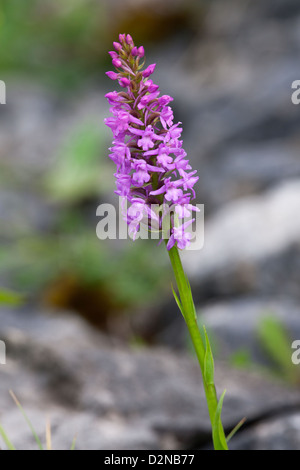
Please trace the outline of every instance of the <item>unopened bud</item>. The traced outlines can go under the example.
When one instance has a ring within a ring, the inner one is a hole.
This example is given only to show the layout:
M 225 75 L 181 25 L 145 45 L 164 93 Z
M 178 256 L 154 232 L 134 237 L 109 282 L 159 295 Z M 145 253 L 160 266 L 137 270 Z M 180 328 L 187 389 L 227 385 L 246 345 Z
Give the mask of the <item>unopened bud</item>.
M 119 82 L 120 86 L 124 87 L 124 88 L 131 85 L 129 84 L 131 83 L 130 80 L 125 77 L 121 77 L 123 78 L 120 78 Z
M 109 51 L 108 53 L 111 57 L 112 59 L 116 59 L 120 56 L 114 51 Z
M 130 34 L 127 34 L 126 39 L 127 44 L 133 46 L 134 44 L 133 40 Z
M 117 42 L 113 42 L 113 44 L 114 48 L 118 51 L 121 51 L 122 50 L 122 46 L 121 44 Z
M 115 80 L 117 79 L 119 75 L 116 73 L 112 71 L 108 71 L 107 73 L 106 71 L 106 74 L 110 79 Z
M 145 53 L 144 48 L 145 47 L 141 46 L 138 48 L 138 55 L 140 58 L 144 57 Z
M 143 77 L 147 78 L 148 77 L 152 74 L 153 74 L 154 70 L 155 70 L 156 64 L 152 64 L 150 65 L 142 72 L 143 76 Z
M 138 50 L 136 46 L 131 50 L 132 57 L 133 55 L 134 57 L 138 55 Z
M 112 63 L 114 66 L 114 67 L 119 68 L 122 66 L 122 63 L 120 59 L 114 59 L 113 58 Z

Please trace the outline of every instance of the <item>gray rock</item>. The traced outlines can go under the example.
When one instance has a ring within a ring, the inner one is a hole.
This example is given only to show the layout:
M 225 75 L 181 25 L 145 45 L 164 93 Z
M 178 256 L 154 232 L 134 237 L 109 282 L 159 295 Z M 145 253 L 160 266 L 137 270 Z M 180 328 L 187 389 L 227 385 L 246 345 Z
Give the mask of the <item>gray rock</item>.
M 269 2 L 259 4 L 230 0 L 221 3 L 216 1 L 205 2 L 207 9 L 204 24 L 204 33 L 196 35 L 191 42 L 176 41 L 176 55 L 172 53 L 173 42 L 162 46 L 158 62 L 158 80 L 164 92 L 169 93 L 175 98 L 174 103 L 176 114 L 184 126 L 184 145 L 195 167 L 199 169 L 200 180 L 197 186 L 198 202 L 205 203 L 208 210 L 215 210 L 225 202 L 264 189 L 278 180 L 299 175 L 299 144 L 297 138 L 300 120 L 299 108 L 291 103 L 291 85 L 299 76 L 295 58 L 299 52 L 299 28 L 300 8 L 296 1 L 285 2 L 281 0 L 274 5 Z
M 292 179 L 300 176 L 300 165 L 299 152 L 300 150 L 296 144 L 283 142 L 279 140 L 271 140 L 271 141 L 248 144 L 241 142 L 231 144 L 215 154 L 210 162 L 201 167 L 201 196 L 203 201 L 207 201 L 206 208 L 216 208 L 240 197 L 244 197 L 250 194 L 256 194 L 268 189 L 286 179 Z
M 108 111 L 103 89 L 93 90 L 82 89 L 79 96 L 68 96 L 51 91 L 37 83 L 31 82 L 23 78 L 21 82 L 9 79 L 9 93 L 6 104 L 1 115 L 0 144 L 0 162 L 1 168 L 8 169 L 12 172 L 18 186 L 24 185 L 28 189 L 32 184 L 34 188 L 41 189 L 41 179 L 52 166 L 61 150 L 72 134 L 82 125 L 89 124 L 97 129 Z
M 252 359 L 252 360 L 265 365 L 270 365 L 272 361 L 268 361 L 268 355 L 260 338 L 259 332 L 263 321 L 267 318 L 271 318 L 276 321 L 281 325 L 286 334 L 286 338 L 291 344 L 295 340 L 300 339 L 300 331 L 299 304 L 295 303 L 288 299 L 275 298 L 270 299 L 256 298 L 245 298 L 225 301 L 209 305 L 199 309 L 199 321 L 205 325 L 211 333 L 215 341 L 218 352 L 218 356 L 228 360 L 234 353 L 241 351 L 247 351 Z M 291 356 L 293 351 L 291 347 L 285 360 L 288 365 L 289 361 L 292 367 Z M 296 375 L 298 366 L 293 366 Z M 283 355 L 287 351 L 282 351 Z
M 296 412 L 285 415 L 269 419 L 254 425 L 249 429 L 239 433 L 232 441 L 230 446 L 232 450 L 300 450 L 300 413 Z
M 32 234 L 34 230 L 39 232 L 48 230 L 53 222 L 54 218 L 54 209 L 50 204 L 43 201 L 41 197 L 28 191 L 22 193 L 15 190 L 1 188 L 0 195 L 0 216 L 1 222 L 0 235 L 1 239 L 10 240 Z
M 300 235 L 300 220 L 298 216 L 298 211 L 300 198 L 300 180 L 294 180 L 282 184 L 260 196 L 248 197 L 224 206 L 217 214 L 206 222 L 205 231 L 205 241 L 203 249 L 184 253 L 183 258 L 186 271 L 195 287 L 195 296 L 201 299 L 206 295 L 230 295 L 252 292 L 267 295 L 289 295 L 299 299 Z
M 18 449 L 36 447 L 21 415 L 8 395 L 8 390 L 12 389 L 22 403 L 38 432 L 43 435 L 46 417 L 50 417 L 53 430 L 53 447 L 69 449 L 74 433 L 78 434 L 78 449 L 176 449 L 204 445 L 210 442 L 210 425 L 197 364 L 189 356 L 178 354 L 173 354 L 164 349 L 146 349 L 132 350 L 117 344 L 93 331 L 71 315 L 63 317 L 58 314 L 44 314 L 21 311 L 1 311 L 0 337 L 7 342 L 7 364 L 1 367 L 0 395 L 1 399 L 0 420 Z M 225 426 L 228 431 L 245 415 L 251 420 L 288 406 L 293 407 L 299 404 L 298 394 L 257 375 L 234 370 L 218 365 L 216 373 L 219 394 L 224 388 L 228 390 L 223 413 Z

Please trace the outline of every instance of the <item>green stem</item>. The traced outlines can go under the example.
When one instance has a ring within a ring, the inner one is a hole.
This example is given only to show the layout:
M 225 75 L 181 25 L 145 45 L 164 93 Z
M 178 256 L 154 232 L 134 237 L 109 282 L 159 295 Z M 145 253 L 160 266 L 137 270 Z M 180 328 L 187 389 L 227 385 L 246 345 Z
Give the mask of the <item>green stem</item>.
M 169 252 L 170 259 L 173 269 L 179 293 L 182 310 L 183 315 L 186 323 L 194 346 L 199 363 L 203 379 L 203 383 L 207 402 L 208 410 L 213 430 L 214 430 L 216 413 L 217 412 L 218 400 L 214 383 L 207 383 L 205 379 L 205 362 L 206 346 L 204 342 L 198 326 L 196 312 L 189 283 L 183 269 L 179 253 L 177 247 L 174 246 Z M 225 441 L 225 434 L 222 424 L 220 431 L 222 433 Z M 214 446 L 217 451 L 218 446 L 214 438 Z

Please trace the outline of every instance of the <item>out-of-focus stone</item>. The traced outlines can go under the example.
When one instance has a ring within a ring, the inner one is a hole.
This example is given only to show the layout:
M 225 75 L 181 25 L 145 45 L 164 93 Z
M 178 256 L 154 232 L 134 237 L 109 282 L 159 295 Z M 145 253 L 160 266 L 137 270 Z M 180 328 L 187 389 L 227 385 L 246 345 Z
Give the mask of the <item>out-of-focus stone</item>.
M 150 350 L 142 349 L 134 351 L 119 345 L 114 345 L 107 339 L 85 326 L 71 315 L 67 318 L 23 311 L 14 312 L 1 310 L 0 335 L 7 344 L 7 364 L 1 367 L 0 395 L 1 399 L 0 420 L 18 449 L 34 448 L 34 444 L 23 418 L 9 397 L 8 390 L 12 389 L 21 401 L 38 432 L 43 433 L 46 417 L 50 416 L 53 426 L 53 444 L 55 448 L 69 448 L 74 434 L 78 434 L 77 448 L 82 449 L 143 449 L 166 448 L 187 448 L 195 444 L 199 446 L 210 443 L 210 426 L 198 366 L 192 359 L 184 355 L 173 354 L 163 349 Z M 298 394 L 255 375 L 217 366 L 216 377 L 219 394 L 225 387 L 228 391 L 223 412 L 225 426 L 228 431 L 245 415 L 250 419 L 258 419 L 266 413 L 271 413 L 287 406 L 296 406 L 299 402 Z
M 299 298 L 300 236 L 300 220 L 298 215 L 300 196 L 300 180 L 294 180 L 282 184 L 260 196 L 249 197 L 226 205 L 205 224 L 205 242 L 203 250 L 185 252 L 183 257 L 186 270 L 196 288 L 195 292 L 196 298 L 210 295 L 239 294 L 249 292 L 273 295 L 280 295 L 284 294 Z
M 255 425 L 250 429 L 236 435 L 231 444 L 231 450 L 298 450 L 300 449 L 300 413 L 296 411 L 285 415 L 268 419 Z

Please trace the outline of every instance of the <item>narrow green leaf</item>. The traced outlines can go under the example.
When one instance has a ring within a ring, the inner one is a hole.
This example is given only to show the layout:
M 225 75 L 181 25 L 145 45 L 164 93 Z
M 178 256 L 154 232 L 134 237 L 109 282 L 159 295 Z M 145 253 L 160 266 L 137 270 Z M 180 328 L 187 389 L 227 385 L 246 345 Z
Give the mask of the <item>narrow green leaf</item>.
M 250 350 L 243 348 L 242 348 L 237 350 L 229 357 L 229 362 L 233 367 L 238 368 L 248 369 L 255 364 L 254 363 L 251 357 Z
M 22 406 L 16 397 L 14 393 L 10 390 L 10 394 L 21 412 L 35 439 L 40 450 L 44 450 L 41 442 L 36 433 L 32 424 L 24 410 Z
M 218 404 L 214 420 L 213 431 L 213 439 L 215 450 L 228 450 L 228 448 L 222 424 L 221 417 L 222 410 L 224 398 L 226 391 L 225 389 L 224 391 L 218 403 Z
M 18 294 L 9 290 L 8 290 L 1 288 L 0 291 L 0 305 L 11 305 L 13 306 L 20 305 L 22 301 L 22 297 Z
M 177 305 L 183 316 L 184 318 L 184 315 L 183 308 L 179 299 L 173 287 L 174 286 L 171 286 L 172 288 L 173 295 L 177 304 Z
M 73 440 L 72 443 L 70 451 L 71 449 L 72 451 L 75 450 L 77 439 L 77 435 L 76 435 Z
M 186 274 L 185 273 L 185 278 L 187 286 L 188 295 L 189 299 L 189 304 L 190 309 L 193 314 L 196 321 L 197 323 L 197 314 L 195 306 L 193 299 L 192 291 L 190 283 L 188 278 Z
M 230 441 L 243 425 L 245 423 L 246 419 L 246 417 L 244 417 L 234 428 L 229 434 L 226 439 L 227 443 Z
M 291 354 L 291 338 L 283 323 L 274 316 L 270 315 L 262 318 L 258 326 L 257 332 L 260 341 L 263 347 L 273 362 L 277 365 L 283 376 L 292 382 L 297 382 L 299 377 L 295 368 L 290 358 Z
M 15 448 L 8 437 L 4 430 L 2 426 L 0 424 L 0 434 L 8 449 L 11 450 L 16 450 Z
M 204 379 L 207 385 L 214 385 L 214 361 L 212 352 L 208 336 L 206 330 L 205 326 L 203 326 L 205 336 L 206 346 L 204 361 Z
M 109 178 L 107 178 L 107 168 L 104 162 L 100 163 L 98 154 L 104 137 L 92 122 L 84 122 L 72 131 L 59 152 L 59 157 L 46 177 L 45 182 L 46 189 L 49 194 L 55 201 L 68 202 L 74 202 L 82 200 L 83 197 L 90 196 L 98 193 L 99 188 L 109 187 Z M 101 173 L 98 172 L 101 167 L 102 169 Z
M 47 418 L 46 425 L 46 448 L 48 451 L 52 450 L 52 438 L 51 427 L 51 423 L 49 418 Z

